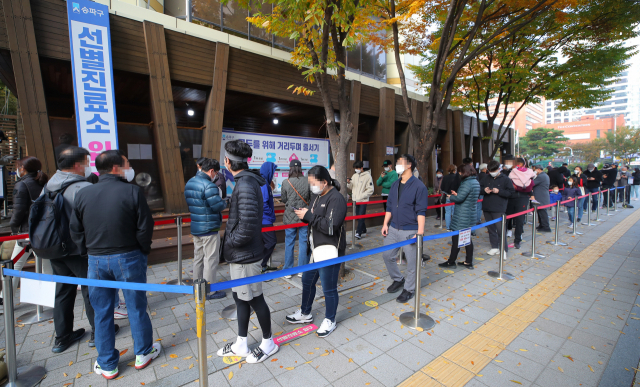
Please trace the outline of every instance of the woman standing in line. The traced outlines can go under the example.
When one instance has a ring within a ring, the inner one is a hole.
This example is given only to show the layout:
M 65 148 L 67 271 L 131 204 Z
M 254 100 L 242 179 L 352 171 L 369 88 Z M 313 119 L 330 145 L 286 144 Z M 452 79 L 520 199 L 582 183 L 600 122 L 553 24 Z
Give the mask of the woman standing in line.
M 587 177 L 583 173 L 582 167 L 576 166 L 574 169 L 574 174 L 570 177 L 572 177 L 576 188 L 580 191 L 580 196 L 585 195 L 585 189 L 587 182 Z M 583 215 L 585 201 L 587 201 L 587 198 L 582 198 L 578 200 L 578 214 L 577 221 L 580 222 Z M 596 196 L 591 199 L 595 200 Z
M 346 247 L 346 233 L 343 226 L 347 210 L 346 202 L 340 191 L 340 186 L 337 180 L 332 179 L 327 169 L 321 166 L 315 166 L 307 173 L 312 193 L 309 207 L 294 211 L 300 220 L 308 224 L 309 240 L 313 261 L 318 262 L 344 255 Z M 325 338 L 337 328 L 335 320 L 339 298 L 337 287 L 340 268 L 340 263 L 304 272 L 302 278 L 303 291 L 301 308 L 293 314 L 286 317 L 289 323 L 298 324 L 312 322 L 313 318 L 311 313 L 312 305 L 315 296 L 317 280 L 321 280 L 326 305 L 325 318 L 316 333 L 318 337 Z
M 282 183 L 281 200 L 286 206 L 284 214 L 284 225 L 301 223 L 294 211 L 296 209 L 306 208 L 309 204 L 310 194 L 309 180 L 304 175 L 301 168 L 301 162 L 298 160 L 291 160 L 290 165 L 289 178 Z M 294 251 L 296 236 L 298 237 L 299 254 L 298 255 L 298 266 L 309 264 L 309 256 L 307 248 L 307 227 L 293 228 L 285 229 L 285 258 L 284 269 L 292 268 L 294 263 Z M 284 277 L 290 279 L 292 275 L 288 275 Z M 302 278 L 302 272 L 297 275 Z
M 452 190 L 448 201 L 455 203 L 455 208 L 451 222 L 451 231 L 458 231 L 475 226 L 476 220 L 476 205 L 480 192 L 480 185 L 476 177 L 476 170 L 470 164 L 465 164 L 460 167 L 460 175 L 461 181 L 458 192 Z M 460 250 L 458 246 L 459 238 L 459 234 L 452 235 L 452 245 L 449 260 L 438 265 L 441 267 L 455 266 L 457 257 Z M 471 240 L 469 245 L 465 247 L 466 251 L 466 261 L 460 264 L 468 268 L 473 268 L 473 243 Z
M 450 197 L 453 192 L 457 191 L 460 185 L 461 180 L 460 176 L 457 172 L 457 167 L 453 164 L 448 167 L 448 173 L 450 173 L 443 178 L 441 184 L 441 191 L 444 196 L 442 198 L 444 202 L 449 203 L 451 202 Z M 445 206 L 445 219 L 447 231 L 451 231 L 451 218 L 455 211 L 454 206 Z
M 562 200 L 564 201 L 575 198 L 581 196 L 581 191 L 576 187 L 576 183 L 575 178 L 571 177 L 567 180 L 567 184 L 562 192 Z M 570 224 L 567 228 L 573 228 L 574 215 L 575 211 L 575 201 L 572 201 L 565 204 Z

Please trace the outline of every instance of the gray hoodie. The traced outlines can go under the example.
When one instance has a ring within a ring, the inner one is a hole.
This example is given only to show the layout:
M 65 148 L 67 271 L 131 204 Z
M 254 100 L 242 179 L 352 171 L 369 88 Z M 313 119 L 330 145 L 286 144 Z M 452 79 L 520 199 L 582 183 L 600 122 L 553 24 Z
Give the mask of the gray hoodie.
M 55 174 L 51 177 L 45 187 L 48 192 L 59 192 L 64 186 L 68 186 L 63 195 L 65 204 L 64 208 L 66 213 L 67 213 L 68 219 L 71 219 L 71 215 L 74 208 L 74 202 L 76 194 L 79 190 L 92 184 L 86 180 L 86 178 L 70 172 L 65 172 L 57 170 Z M 70 255 L 80 255 L 80 250 L 77 246 Z

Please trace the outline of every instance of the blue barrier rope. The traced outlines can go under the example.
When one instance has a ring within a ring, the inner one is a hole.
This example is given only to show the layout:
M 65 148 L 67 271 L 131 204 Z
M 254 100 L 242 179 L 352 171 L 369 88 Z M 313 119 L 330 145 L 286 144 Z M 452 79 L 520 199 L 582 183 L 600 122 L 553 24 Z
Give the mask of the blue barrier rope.
M 415 243 L 418 238 L 413 238 L 408 240 L 344 256 L 320 262 L 317 262 L 305 265 L 244 278 L 211 284 L 210 289 L 211 292 L 232 288 L 275 279 L 283 277 L 287 275 L 294 275 L 302 272 L 319 269 L 320 268 L 334 265 L 391 250 Z M 450 232 L 437 234 L 423 237 L 423 241 L 435 240 L 452 236 L 459 234 L 459 230 Z M 470 228 L 474 230 L 503 221 L 499 218 Z
M 9 269 L 3 269 L 4 275 L 42 281 L 63 283 L 77 285 L 91 286 L 108 288 L 121 289 L 155 292 L 165 292 L 185 294 L 193 294 L 194 290 L 192 286 L 176 285 L 171 285 L 144 283 L 124 282 L 88 279 L 84 278 L 61 276 L 55 275 L 34 273 Z

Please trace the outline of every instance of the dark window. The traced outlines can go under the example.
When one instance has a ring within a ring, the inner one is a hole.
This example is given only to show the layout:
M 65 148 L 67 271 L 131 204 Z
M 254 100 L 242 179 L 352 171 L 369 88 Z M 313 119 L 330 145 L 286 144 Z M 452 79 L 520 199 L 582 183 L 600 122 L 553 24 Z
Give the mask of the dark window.
M 601 137 L 600 132 L 602 131 L 598 130 L 597 131 L 596 137 L 599 138 Z
M 358 46 L 352 49 L 347 51 L 347 64 L 349 69 L 351 69 L 355 70 L 359 72 L 361 69 L 360 61 L 361 57 L 361 47 L 359 44 Z

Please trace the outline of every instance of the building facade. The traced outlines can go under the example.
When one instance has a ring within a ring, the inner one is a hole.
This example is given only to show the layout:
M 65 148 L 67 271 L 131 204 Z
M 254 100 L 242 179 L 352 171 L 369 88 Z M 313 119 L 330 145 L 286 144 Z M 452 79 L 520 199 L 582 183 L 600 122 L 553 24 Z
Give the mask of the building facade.
M 558 123 L 539 125 L 538 127 L 548 128 L 563 131 L 563 135 L 569 138 L 568 143 L 586 143 L 598 138 L 605 138 L 607 132 L 614 132 L 617 127 L 621 127 L 625 125 L 625 116 L 621 114 L 614 119 L 613 117 L 605 118 L 597 118 L 593 115 L 583 115 L 577 120 Z
M 327 138 L 323 105 L 319 91 L 312 96 L 295 95 L 287 88 L 292 84 L 306 84 L 300 70 L 289 64 L 290 52 L 296 42 L 271 36 L 248 25 L 245 10 L 233 8 L 233 2 L 222 7 L 216 0 L 191 0 L 195 10 L 190 21 L 167 1 L 158 2 L 169 15 L 158 12 L 155 0 L 129 3 L 118 0 L 99 0 L 109 6 L 115 99 L 119 148 L 129 158 L 136 173 L 135 183 L 143 187 L 150 206 L 157 212 L 180 213 L 186 210 L 183 191 L 185 181 L 196 173 L 195 161 L 199 156 L 219 158 L 223 129 L 263 134 Z M 18 96 L 26 139 L 25 153 L 40 158 L 46 173 L 53 174 L 56 168 L 56 148 L 67 143 L 77 144 L 77 137 L 66 2 L 62 0 L 0 0 L 0 79 Z M 347 70 L 348 92 L 357 130 L 349 148 L 356 158 L 368 162 L 374 176 L 381 174 L 383 160 L 395 158 L 387 153 L 390 147 L 398 154 L 412 151 L 400 90 L 386 83 L 386 58 L 367 46 L 351 52 Z M 478 140 L 473 119 L 457 111 L 449 111 L 440 123 L 436 147 L 427 171 L 420 171 L 427 184 L 432 185 L 436 167 L 447 168 L 451 163 L 459 164 Z M 421 123 L 426 104 L 425 96 L 410 93 L 416 121 Z M 505 139 L 504 151 L 513 152 L 513 133 Z M 481 162 L 480 152 L 473 152 L 474 161 Z M 335 84 L 331 92 L 337 96 Z

